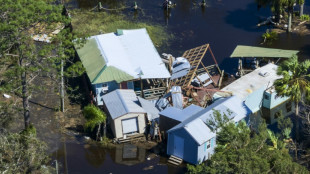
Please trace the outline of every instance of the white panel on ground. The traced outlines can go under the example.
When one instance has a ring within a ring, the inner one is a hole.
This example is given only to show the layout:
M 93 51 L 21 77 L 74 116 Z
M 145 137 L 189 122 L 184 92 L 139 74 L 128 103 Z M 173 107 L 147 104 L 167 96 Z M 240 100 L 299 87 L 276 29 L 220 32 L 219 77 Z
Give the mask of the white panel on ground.
M 138 131 L 137 118 L 132 118 L 123 120 L 122 121 L 123 134 L 126 134 L 136 132 Z

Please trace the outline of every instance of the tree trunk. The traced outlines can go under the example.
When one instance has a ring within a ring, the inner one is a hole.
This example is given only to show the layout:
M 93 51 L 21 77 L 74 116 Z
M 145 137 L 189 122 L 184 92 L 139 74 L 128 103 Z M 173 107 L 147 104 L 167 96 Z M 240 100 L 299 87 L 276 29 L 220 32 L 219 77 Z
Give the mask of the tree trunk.
M 292 12 L 293 11 L 289 10 L 288 15 L 288 26 L 287 31 L 290 32 L 291 32 L 292 28 Z
M 300 7 L 300 14 L 298 15 L 302 16 L 303 15 L 304 7 L 304 3 L 303 3 L 299 5 Z
M 281 6 L 279 2 L 280 1 L 276 1 L 275 10 L 276 11 L 275 18 L 275 22 L 278 23 L 280 22 L 280 18 L 281 12 L 280 7 L 281 9 L 280 5 Z
M 98 127 L 96 135 L 96 142 L 98 139 L 100 134 L 101 124 L 99 124 Z
M 106 121 L 104 121 L 104 137 L 106 137 Z
M 27 90 L 26 73 L 27 72 L 22 72 L 21 76 L 22 84 L 22 94 L 23 104 L 24 120 L 25 128 L 26 130 L 29 126 L 30 124 L 30 120 L 29 103 L 29 99 Z
M 295 128 L 296 140 L 298 141 L 300 139 L 299 128 L 299 106 L 298 102 L 295 102 L 295 115 L 296 113 L 295 122 Z
M 60 88 L 61 102 L 61 112 L 64 112 L 64 74 L 63 76 L 64 64 L 62 59 L 61 61 L 61 84 Z

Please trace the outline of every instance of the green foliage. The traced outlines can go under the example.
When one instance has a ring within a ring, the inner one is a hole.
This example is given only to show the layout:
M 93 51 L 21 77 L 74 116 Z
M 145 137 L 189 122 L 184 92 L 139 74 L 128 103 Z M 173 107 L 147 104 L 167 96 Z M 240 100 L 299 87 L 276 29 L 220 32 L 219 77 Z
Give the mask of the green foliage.
M 92 12 L 86 11 L 76 10 L 72 12 L 72 22 L 73 30 L 82 33 L 78 36 L 85 37 L 93 35 L 98 35 L 99 33 L 103 33 L 116 32 L 117 29 L 127 29 L 146 28 L 151 39 L 156 47 L 162 47 L 168 43 L 169 39 L 173 38 L 173 36 L 168 34 L 166 30 L 163 26 L 158 25 L 154 25 L 146 23 L 128 20 L 123 14 L 117 13 L 116 14 L 104 12 Z
M 6 101 L 0 101 L 0 127 L 6 128 L 9 127 L 14 120 L 16 116 L 15 115 L 15 114 L 18 110 L 14 108 L 14 105 L 12 101 L 4 102 Z
M 99 142 L 101 143 L 104 147 L 106 147 L 112 143 L 112 140 L 107 137 L 103 137 L 102 139 L 103 140 Z
M 310 61 L 308 60 L 303 61 L 305 62 L 298 62 L 298 60 L 297 56 L 293 56 L 293 57 L 285 61 L 278 67 L 277 72 L 278 76 L 279 75 L 283 77 L 281 79 L 277 79 L 274 83 L 276 92 L 279 96 L 283 96 L 290 97 L 293 102 L 295 102 L 296 107 L 297 107 L 299 102 L 304 101 L 307 99 L 310 99 L 310 81 L 308 80 L 310 77 L 309 71 L 310 65 Z M 296 111 L 298 115 L 298 108 L 296 108 Z
M 229 117 L 232 113 L 233 112 L 228 109 L 227 112 L 220 113 L 220 111 L 218 110 L 213 109 L 213 114 L 208 121 L 207 119 L 206 122 L 206 123 L 212 131 L 216 131 L 217 129 L 221 127 L 228 122 L 229 122 L 229 120 L 228 115 Z
M 217 146 L 215 150 L 215 154 L 206 163 L 195 166 L 188 165 L 188 173 L 192 174 L 201 173 L 273 173 L 308 173 L 306 168 L 292 161 L 284 142 L 274 135 L 274 133 L 267 129 L 266 123 L 262 123 L 259 127 L 258 133 L 251 131 L 243 121 L 237 125 L 230 122 L 223 125 L 217 135 Z
M 45 152 L 47 147 L 46 144 L 37 139 L 35 136 L 31 136 L 23 135 L 16 133 L 12 133 L 2 132 L 0 135 L 0 173 L 53 173 L 53 169 L 51 167 L 47 166 L 49 159 Z
M 86 129 L 90 129 L 92 130 L 97 126 L 100 124 L 104 123 L 106 119 L 106 117 L 105 113 L 98 108 L 94 105 L 91 104 L 85 107 L 84 106 L 83 114 L 86 120 L 85 127 Z
M 310 20 L 310 16 L 307 14 L 303 14 L 305 15 L 300 16 L 300 19 L 303 21 L 309 21 Z
M 204 173 L 204 171 L 206 167 L 207 166 L 203 163 L 197 165 L 196 166 L 194 165 L 187 164 L 187 168 L 188 172 L 186 173 L 190 174 L 193 174 Z
M 281 112 L 281 116 L 278 118 L 277 127 L 281 132 L 281 135 L 283 139 L 289 139 L 290 137 L 292 127 L 293 129 L 293 124 L 290 118 L 289 117 L 285 118 L 282 114 Z
M 274 41 L 278 39 L 278 33 L 274 32 L 276 31 L 270 31 L 272 32 L 267 31 L 267 32 L 262 35 L 262 36 L 264 40 L 264 42 L 267 42 L 265 43 L 270 44 Z
M 36 129 L 31 123 L 29 126 L 30 127 L 25 128 L 21 133 L 22 135 L 27 136 L 32 136 L 36 137 L 37 134 Z
M 1 87 L 4 93 L 16 94 L 23 99 L 23 109 L 26 128 L 30 122 L 30 115 L 29 98 L 34 90 L 45 88 L 42 86 L 36 85 L 32 83 L 36 77 L 49 75 L 53 78 L 58 71 L 60 64 L 60 60 L 67 60 L 70 56 L 74 55 L 74 49 L 71 41 L 76 38 L 74 34 L 72 34 L 68 28 L 61 30 L 59 34 L 52 37 L 52 44 L 38 43 L 33 40 L 32 36 L 36 34 L 48 34 L 56 29 L 55 28 L 59 23 L 67 27 L 71 20 L 67 17 L 62 15 L 63 7 L 62 5 L 55 5 L 54 1 L 46 0 L 0 0 L 1 5 L 0 10 L 1 14 L 5 14 L 0 16 L 0 53 L 1 57 L 0 62 L 0 69 L 4 70 L 4 73 L 0 75 L 2 80 Z M 51 70 L 56 67 L 56 71 Z

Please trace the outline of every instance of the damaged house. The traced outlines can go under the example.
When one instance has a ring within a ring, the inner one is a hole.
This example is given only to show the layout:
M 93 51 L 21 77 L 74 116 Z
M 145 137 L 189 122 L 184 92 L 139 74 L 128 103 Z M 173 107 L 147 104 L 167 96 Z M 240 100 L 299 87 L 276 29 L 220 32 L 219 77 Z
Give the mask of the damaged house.
M 97 105 L 103 105 L 103 95 L 116 89 L 132 89 L 139 92 L 142 97 L 144 93 L 141 93 L 146 85 L 153 89 L 156 88 L 165 87 L 159 92 L 164 92 L 167 82 L 170 77 L 171 76 L 152 42 L 145 28 L 140 29 L 130 30 L 119 30 L 115 33 L 110 33 L 93 36 L 87 39 L 87 41 L 81 48 L 77 48 L 77 53 L 85 69 L 93 90 L 94 90 Z
M 282 77 L 277 74 L 277 70 L 278 66 L 272 63 L 270 63 L 262 67 L 258 68 L 247 74 L 220 90 L 228 92 L 232 95 L 237 96 L 244 101 L 247 106 L 251 111 L 251 125 L 256 127 L 261 118 L 264 118 L 268 124 L 272 124 L 276 122 L 281 113 L 285 116 L 287 116 L 294 113 L 294 103 L 291 102 L 289 97 L 282 97 L 278 96 L 274 88 L 273 84 L 275 80 L 276 80 Z M 217 92 L 214 96 L 215 98 L 227 96 L 228 93 Z

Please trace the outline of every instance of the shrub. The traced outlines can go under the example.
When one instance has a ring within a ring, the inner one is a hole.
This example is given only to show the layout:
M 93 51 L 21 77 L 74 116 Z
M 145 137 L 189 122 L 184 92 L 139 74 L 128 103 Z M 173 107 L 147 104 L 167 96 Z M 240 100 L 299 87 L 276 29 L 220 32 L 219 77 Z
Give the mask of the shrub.
M 310 16 L 306 14 L 305 14 L 301 16 L 300 15 L 300 19 L 303 21 L 309 21 L 310 20 Z

